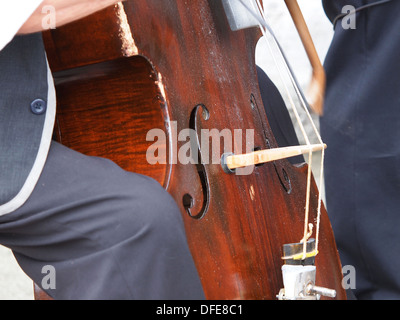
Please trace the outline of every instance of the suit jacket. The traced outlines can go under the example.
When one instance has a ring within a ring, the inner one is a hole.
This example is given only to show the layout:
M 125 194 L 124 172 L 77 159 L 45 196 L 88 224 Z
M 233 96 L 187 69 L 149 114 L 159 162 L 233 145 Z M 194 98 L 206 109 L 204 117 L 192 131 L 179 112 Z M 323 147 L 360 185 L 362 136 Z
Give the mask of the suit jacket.
M 325 61 L 327 76 L 327 86 L 324 115 L 320 120 L 321 135 L 328 146 L 326 154 L 325 171 L 326 198 L 327 208 L 334 231 L 342 263 L 356 267 L 356 287 L 354 291 L 359 299 L 400 299 L 400 261 L 398 253 L 400 216 L 400 89 L 400 36 L 400 0 L 392 1 L 360 11 L 357 16 L 355 29 L 343 29 L 340 22 L 336 25 L 335 34 Z M 332 5 L 356 4 L 363 1 L 338 0 L 324 1 Z M 328 13 L 333 17 L 338 11 Z
M 0 216 L 9 213 L 23 205 L 33 191 L 45 163 L 51 140 L 55 116 L 55 92 L 52 78 L 48 66 L 41 34 L 31 34 L 33 35 L 16 36 L 0 53 L 0 191 Z

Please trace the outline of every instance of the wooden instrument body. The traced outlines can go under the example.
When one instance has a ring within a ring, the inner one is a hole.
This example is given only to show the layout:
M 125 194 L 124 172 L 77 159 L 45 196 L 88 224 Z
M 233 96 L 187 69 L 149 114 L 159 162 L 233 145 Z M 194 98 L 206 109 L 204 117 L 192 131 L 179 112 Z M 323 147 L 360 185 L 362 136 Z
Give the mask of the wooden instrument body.
M 196 106 L 203 105 L 209 110 L 209 119 L 202 117 L 199 111 L 196 123 L 199 135 L 201 129 L 231 130 L 242 129 L 241 140 L 235 139 L 235 145 L 246 145 L 246 129 L 254 130 L 254 147 L 264 149 L 277 146 L 267 120 L 260 94 L 255 69 L 255 46 L 260 34 L 255 28 L 234 32 L 230 30 L 220 1 L 210 0 L 147 0 L 143 1 L 128 1 L 78 22 L 46 33 L 45 40 L 50 65 L 54 73 L 58 100 L 57 121 L 55 132 L 57 139 L 67 146 L 87 154 L 108 157 L 127 170 L 148 175 L 159 181 L 175 199 L 181 210 L 191 251 L 208 299 L 275 299 L 283 285 L 281 272 L 283 244 L 299 242 L 303 234 L 307 178 L 307 166 L 295 167 L 285 160 L 259 166 L 249 175 L 226 174 L 219 163 L 203 165 L 208 184 L 204 185 L 197 166 L 192 164 L 171 163 L 188 141 L 177 141 L 179 132 L 190 127 L 190 119 Z M 321 223 L 320 252 L 316 258 L 317 274 L 317 285 L 337 290 L 337 299 L 345 299 L 345 293 L 341 285 L 342 273 L 336 246 L 328 217 L 323 207 Z M 149 165 L 146 152 L 155 141 L 146 141 L 146 134 L 153 128 L 163 129 L 166 136 L 167 164 Z M 206 203 L 208 210 L 202 219 L 192 219 L 183 205 L 183 197 L 188 194 L 193 198 L 192 213 L 200 212 Z M 312 185 L 310 222 L 315 221 L 318 202 L 317 187 Z M 209 146 L 220 159 L 226 146 L 222 140 L 220 149 Z

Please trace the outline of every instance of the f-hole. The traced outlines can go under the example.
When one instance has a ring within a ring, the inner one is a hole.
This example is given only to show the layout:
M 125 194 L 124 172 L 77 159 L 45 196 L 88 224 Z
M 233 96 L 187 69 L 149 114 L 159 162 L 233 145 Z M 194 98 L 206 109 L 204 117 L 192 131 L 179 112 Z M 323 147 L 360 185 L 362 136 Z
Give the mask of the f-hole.
M 197 159 L 192 159 L 195 160 L 197 172 L 202 186 L 203 198 L 203 202 L 202 207 L 199 213 L 195 214 L 191 210 L 194 205 L 194 198 L 189 194 L 184 194 L 182 201 L 184 207 L 186 211 L 191 218 L 199 220 L 203 218 L 207 212 L 209 207 L 210 199 L 209 181 L 205 166 L 204 166 L 198 134 L 197 125 L 198 120 L 198 116 L 200 109 L 202 112 L 202 118 L 206 121 L 209 119 L 210 115 L 209 111 L 203 104 L 199 104 L 192 110 L 189 123 L 189 128 L 192 129 L 190 139 L 192 146 L 191 145 L 192 150 L 197 150 Z

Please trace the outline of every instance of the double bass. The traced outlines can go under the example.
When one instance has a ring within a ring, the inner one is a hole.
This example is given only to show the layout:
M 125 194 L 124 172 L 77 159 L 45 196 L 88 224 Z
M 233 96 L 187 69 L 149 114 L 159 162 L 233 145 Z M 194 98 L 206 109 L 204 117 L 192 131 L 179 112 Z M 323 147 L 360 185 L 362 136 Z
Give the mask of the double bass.
M 292 259 L 296 254 L 284 252 L 288 248 L 312 246 L 313 242 L 303 239 L 306 244 L 299 244 L 304 232 L 308 165 L 294 166 L 286 158 L 253 165 L 249 174 L 238 174 L 223 167 L 229 162 L 209 161 L 213 158 L 233 160 L 234 155 L 227 153 L 229 144 L 225 140 L 206 157 L 198 141 L 209 143 L 214 138 L 200 139 L 201 133 L 207 131 L 220 133 L 224 130 L 254 133 L 250 153 L 279 148 L 270 128 L 260 93 L 255 64 L 255 47 L 261 33 L 258 28 L 246 28 L 233 31 L 222 0 L 154 0 L 138 1 L 128 0 L 106 9 L 82 20 L 44 33 L 44 38 L 49 62 L 55 80 L 57 96 L 57 113 L 55 137 L 59 142 L 82 153 L 110 158 L 124 169 L 147 175 L 157 180 L 173 196 L 181 211 L 189 244 L 207 299 L 276 299 L 284 285 L 281 267 L 289 261 L 282 258 L 287 253 Z M 311 259 L 316 268 L 315 288 L 328 288 L 336 291 L 335 299 L 345 299 L 345 292 L 341 285 L 342 275 L 340 262 L 331 226 L 323 205 L 320 214 L 320 232 L 318 253 Z M 312 179 L 309 200 L 309 222 L 317 220 L 318 194 L 316 185 Z M 234 135 L 234 147 L 242 146 L 245 150 L 249 140 L 244 135 Z M 178 158 L 189 144 L 195 156 L 184 163 Z M 148 133 L 155 129 L 163 133 L 156 139 L 149 139 Z M 190 128 L 188 139 L 181 139 L 179 132 Z M 306 256 L 298 262 L 303 267 Z

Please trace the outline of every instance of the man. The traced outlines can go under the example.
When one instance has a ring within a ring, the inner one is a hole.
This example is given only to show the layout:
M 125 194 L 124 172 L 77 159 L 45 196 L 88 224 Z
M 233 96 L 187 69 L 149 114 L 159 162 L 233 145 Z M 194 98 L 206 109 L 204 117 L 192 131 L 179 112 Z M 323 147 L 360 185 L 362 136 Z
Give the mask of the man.
M 400 299 L 400 264 L 398 244 L 400 243 L 400 216 L 399 212 L 400 202 L 400 90 L 400 40 L 399 36 L 400 24 L 400 1 L 354 0 L 323 0 L 325 9 L 328 16 L 335 25 L 335 35 L 325 63 L 327 74 L 327 91 L 324 115 L 321 119 L 321 133 L 328 146 L 326 157 L 326 189 L 327 207 L 335 234 L 343 265 L 349 265 L 355 268 L 356 283 L 352 282 L 355 296 L 360 299 Z
M 15 1 L 2 1 L 0 5 L 0 112 L 0 243 L 12 249 L 20 266 L 38 285 L 42 285 L 43 271 L 49 266 L 56 272 L 54 282 L 46 291 L 54 299 L 204 299 L 204 294 L 187 244 L 180 213 L 173 199 L 158 183 L 147 177 L 124 171 L 109 160 L 82 155 L 51 141 L 55 112 L 55 94 L 51 73 L 48 67 L 40 32 L 42 28 L 42 7 L 51 5 L 57 13 L 57 26 L 68 23 L 114 4 L 116 0 L 19 0 Z

